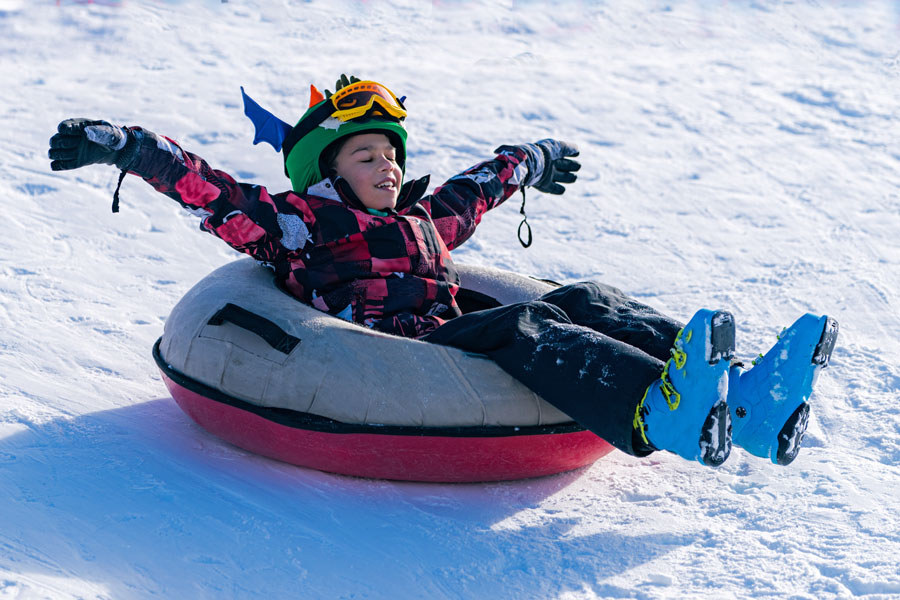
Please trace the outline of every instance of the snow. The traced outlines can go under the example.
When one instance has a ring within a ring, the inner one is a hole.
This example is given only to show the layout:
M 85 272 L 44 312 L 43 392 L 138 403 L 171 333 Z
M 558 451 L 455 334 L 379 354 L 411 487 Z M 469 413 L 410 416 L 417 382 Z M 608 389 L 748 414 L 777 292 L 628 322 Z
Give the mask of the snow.
M 0 177 L 4 230 L 0 243 L 0 598 L 643 598 L 899 598 L 900 443 L 900 108 L 900 2 L 523 1 L 300 0 L 105 1 L 0 0 Z M 282 119 L 294 120 L 306 109 L 309 82 L 328 89 L 342 72 L 380 80 L 408 99 L 410 139 L 408 174 L 443 181 L 502 145 L 554 137 L 579 144 L 584 169 L 562 198 L 529 193 L 526 207 L 535 242 L 527 251 L 516 240 L 519 198 L 487 215 L 477 234 L 455 253 L 459 261 L 505 268 L 563 281 L 600 279 L 684 321 L 700 307 L 723 308 L 736 314 L 738 355 L 748 359 L 770 347 L 781 330 L 804 312 L 828 313 L 842 324 L 832 364 L 818 379 L 806 444 L 794 464 L 784 469 L 737 450 L 717 471 L 660 452 L 642 460 L 615 453 L 577 472 L 528 481 L 473 485 L 426 485 L 345 478 L 280 464 L 231 447 L 194 426 L 168 396 L 149 353 L 169 310 L 194 283 L 237 255 L 197 227 L 197 220 L 135 178 L 125 179 L 119 215 L 109 212 L 117 171 L 101 166 L 53 174 L 46 159 L 47 141 L 63 118 L 84 116 L 145 127 L 178 140 L 220 168 L 276 191 L 287 189 L 280 159 L 268 146 L 252 146 L 253 128 L 242 112 L 239 86 Z

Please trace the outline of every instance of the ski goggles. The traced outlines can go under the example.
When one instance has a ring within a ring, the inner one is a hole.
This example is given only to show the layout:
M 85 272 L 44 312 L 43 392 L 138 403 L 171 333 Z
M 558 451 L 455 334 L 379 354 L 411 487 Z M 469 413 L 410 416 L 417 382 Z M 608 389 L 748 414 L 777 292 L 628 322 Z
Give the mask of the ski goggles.
M 350 121 L 364 117 L 403 120 L 407 115 L 405 108 L 400 100 L 387 87 L 372 81 L 359 81 L 343 88 L 330 97 L 331 102 L 335 110 L 330 116 L 337 118 L 343 121 Z
M 286 158 L 292 149 L 300 140 L 319 126 L 327 119 L 332 117 L 344 122 L 355 121 L 376 120 L 400 122 L 405 119 L 407 114 L 402 102 L 387 87 L 372 81 L 359 81 L 341 89 L 323 102 L 316 110 L 290 130 L 283 143 L 283 153 Z

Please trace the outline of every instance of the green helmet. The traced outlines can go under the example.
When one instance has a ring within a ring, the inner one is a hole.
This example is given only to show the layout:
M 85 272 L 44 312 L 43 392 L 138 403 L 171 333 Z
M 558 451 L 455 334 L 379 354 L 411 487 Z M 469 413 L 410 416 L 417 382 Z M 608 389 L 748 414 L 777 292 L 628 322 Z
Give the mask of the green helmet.
M 329 118 L 316 126 L 308 133 L 300 138 L 288 151 L 285 157 L 285 171 L 291 181 L 293 190 L 301 193 L 327 176 L 320 161 L 327 148 L 337 141 L 350 136 L 363 133 L 382 133 L 388 136 L 397 151 L 397 163 L 405 174 L 405 165 L 407 132 L 401 122 L 383 120 L 351 121 L 341 121 L 335 118 Z M 308 109 L 295 126 L 297 130 L 305 120 L 309 119 L 326 100 L 324 100 Z

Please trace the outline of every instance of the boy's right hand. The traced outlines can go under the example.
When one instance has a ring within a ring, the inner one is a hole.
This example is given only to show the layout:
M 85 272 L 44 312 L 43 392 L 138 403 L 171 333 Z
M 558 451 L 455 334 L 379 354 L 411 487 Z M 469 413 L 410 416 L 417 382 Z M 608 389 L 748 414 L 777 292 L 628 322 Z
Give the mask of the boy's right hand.
M 62 121 L 58 127 L 58 131 L 50 140 L 50 149 L 48 154 L 51 161 L 51 169 L 55 171 L 75 169 L 90 164 L 112 164 L 125 171 L 136 157 L 138 146 L 133 134 L 124 128 L 111 124 L 105 121 L 75 118 Z

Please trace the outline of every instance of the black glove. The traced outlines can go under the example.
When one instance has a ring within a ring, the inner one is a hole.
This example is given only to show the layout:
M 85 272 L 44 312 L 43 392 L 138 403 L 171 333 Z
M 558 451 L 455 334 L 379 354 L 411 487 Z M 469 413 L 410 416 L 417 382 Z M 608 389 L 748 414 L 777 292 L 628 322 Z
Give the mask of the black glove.
M 515 146 L 504 145 L 496 149 L 495 153 L 511 153 L 519 149 L 526 151 L 526 165 L 528 169 L 528 178 L 521 185 L 531 186 L 541 192 L 558 195 L 564 193 L 565 189 L 561 184 L 573 183 L 578 178 L 574 173 L 582 167 L 578 162 L 565 157 L 579 156 L 578 148 L 565 142 L 550 139 L 546 139 L 537 142 Z
M 573 173 L 580 169 L 580 163 L 565 157 L 579 156 L 579 152 L 576 146 L 557 140 L 545 139 L 537 142 L 515 146 L 504 145 L 495 149 L 495 153 L 513 155 L 520 151 L 526 152 L 525 165 L 528 170 L 527 180 L 521 182 L 522 202 L 520 213 L 523 217 L 518 230 L 519 240 L 523 247 L 528 248 L 532 242 L 531 228 L 527 221 L 525 210 L 525 186 L 531 186 L 542 192 L 556 195 L 563 194 L 565 190 L 561 183 L 573 183 L 578 177 Z M 523 227 L 526 231 L 527 238 L 522 237 Z
M 139 146 L 133 133 L 121 127 L 113 125 L 105 121 L 76 118 L 62 121 L 58 127 L 58 132 L 50 140 L 49 158 L 51 159 L 51 169 L 55 171 L 75 169 L 90 164 L 107 164 L 114 165 L 123 170 L 127 170 L 138 154 Z
M 342 74 L 340 78 L 336 81 L 335 86 L 335 93 L 344 87 L 348 86 L 353 83 L 361 81 L 358 77 L 352 75 L 348 78 L 347 74 Z M 333 94 L 326 88 L 324 92 L 326 99 L 330 98 Z
M 535 189 L 545 193 L 558 195 L 564 193 L 565 189 L 561 184 L 569 184 L 575 182 L 577 178 L 575 174 L 581 167 L 580 163 L 565 157 L 574 157 L 579 155 L 579 149 L 572 144 L 552 139 L 545 139 L 534 143 L 544 154 L 543 170 L 538 181 L 532 184 Z

